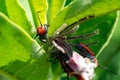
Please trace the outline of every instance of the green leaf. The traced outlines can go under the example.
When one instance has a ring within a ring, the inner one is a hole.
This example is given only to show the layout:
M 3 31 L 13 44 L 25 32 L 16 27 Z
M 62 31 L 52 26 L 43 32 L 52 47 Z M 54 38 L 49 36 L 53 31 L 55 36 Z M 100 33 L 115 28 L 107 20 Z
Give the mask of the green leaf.
M 41 56 L 38 60 L 33 63 L 29 62 L 31 61 L 27 62 L 15 61 L 15 62 L 10 64 L 7 66 L 2 68 L 0 71 L 1 74 L 11 80 L 48 80 L 49 65 L 49 61 L 48 63 L 47 58 L 45 54 Z
M 35 28 L 36 27 L 40 26 L 40 22 L 38 20 L 37 12 L 40 11 L 42 12 L 39 14 L 39 16 L 40 18 L 42 23 L 45 24 L 47 22 L 46 19 L 47 3 L 47 0 L 33 0 L 35 1 L 31 0 L 28 0 L 29 2 L 32 13 L 33 19 L 35 24 Z
M 15 24 L 7 18 L 4 14 L 0 13 L 0 67 L 3 66 L 7 65 L 9 62 L 17 60 L 24 61 L 25 61 L 25 62 L 29 60 L 31 55 L 33 54 L 34 55 L 41 55 L 43 52 L 42 48 L 40 52 L 39 50 L 41 47 L 35 42 L 37 41 L 35 41 L 21 28 L 17 25 Z
M 49 26 L 56 15 L 58 12 L 59 14 L 59 12 L 64 6 L 66 0 L 56 0 L 58 1 L 54 0 L 48 0 L 48 5 L 47 18 L 47 19 Z
M 49 32 L 48 32 L 50 36 L 64 23 L 66 23 L 68 25 L 72 24 L 72 23 L 81 19 L 89 15 L 93 15 L 94 13 L 95 17 L 100 16 L 104 14 L 106 14 L 116 10 L 120 9 L 120 5 L 119 0 L 108 0 L 110 1 L 106 0 L 74 0 L 73 2 L 64 8 L 59 11 L 59 12 L 51 23 L 49 30 Z
M 9 18 L 13 21 L 20 26 L 31 35 L 33 34 L 32 30 L 30 29 L 32 29 L 32 25 L 31 24 L 28 20 L 25 12 L 21 6 L 19 5 L 17 0 L 13 0 L 9 1 L 10 0 L 5 0 L 6 4 L 7 12 Z
M 69 5 L 73 0 L 66 0 L 65 6 Z
M 63 73 L 63 68 L 62 70 L 61 66 L 59 62 L 55 63 L 52 63 L 51 68 L 51 73 L 52 75 L 51 80 L 56 80 L 60 79 Z
M 7 15 L 8 17 L 7 10 L 5 0 L 0 0 L 1 5 L 0 6 L 0 12 L 1 12 Z
M 29 0 L 18 0 L 18 2 L 20 5 L 24 10 L 29 21 L 30 23 L 31 21 L 32 27 L 31 31 L 32 33 L 36 32 L 36 28 L 35 28 L 33 20 L 32 15 L 28 1 Z
M 118 75 L 116 75 L 114 74 L 109 71 L 107 71 L 103 69 L 98 68 L 96 71 L 97 76 L 95 77 L 96 79 L 94 80 L 100 80 L 104 77 L 105 80 L 110 80 L 110 79 L 114 80 L 118 80 L 120 78 L 119 74 L 120 76 L 120 63 L 119 65 L 120 61 L 120 57 L 119 59 L 120 55 L 120 51 L 117 49 L 120 48 L 120 46 L 116 44 L 120 44 L 119 40 L 118 42 L 114 42 L 114 40 L 111 40 L 113 41 L 109 41 L 111 42 L 108 46 L 108 47 L 104 49 L 102 53 L 104 54 L 102 54 L 98 57 L 99 63 L 100 64 L 101 64 L 108 68 L 112 71 Z M 114 47 L 113 51 L 111 48 L 113 48 Z

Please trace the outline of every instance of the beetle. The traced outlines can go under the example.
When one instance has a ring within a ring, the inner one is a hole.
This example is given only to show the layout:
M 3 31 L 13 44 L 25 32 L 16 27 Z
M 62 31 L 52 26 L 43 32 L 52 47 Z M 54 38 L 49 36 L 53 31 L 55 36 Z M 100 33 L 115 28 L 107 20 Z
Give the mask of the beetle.
M 117 75 L 117 73 L 106 67 L 100 64 L 98 64 L 98 62 L 96 58 L 95 57 L 94 52 L 92 52 L 90 48 L 89 49 L 88 45 L 95 44 L 96 44 L 96 42 L 94 43 L 88 44 L 86 45 L 82 43 L 81 43 L 74 45 L 77 49 L 79 53 L 80 54 L 84 57 L 86 57 L 90 59 L 94 64 L 95 62 L 95 65 L 93 66 L 97 67 L 97 66 L 112 73 L 112 74 Z
M 92 62 L 96 63 L 96 67 L 98 64 L 98 62 L 96 58 L 95 57 L 94 52 L 92 52 L 90 48 L 84 44 L 82 43 L 78 43 L 80 44 L 76 44 L 75 46 L 77 49 L 79 53 L 80 54 L 84 57 L 85 57 L 89 58 Z
M 40 41 L 45 42 L 47 41 L 47 34 L 49 25 L 47 24 L 45 24 L 43 25 L 40 19 L 39 14 L 40 13 L 42 12 L 38 11 L 37 10 L 37 15 L 40 25 L 37 29 L 36 31 L 37 33 L 35 37 L 34 38 L 34 39 L 39 36 Z

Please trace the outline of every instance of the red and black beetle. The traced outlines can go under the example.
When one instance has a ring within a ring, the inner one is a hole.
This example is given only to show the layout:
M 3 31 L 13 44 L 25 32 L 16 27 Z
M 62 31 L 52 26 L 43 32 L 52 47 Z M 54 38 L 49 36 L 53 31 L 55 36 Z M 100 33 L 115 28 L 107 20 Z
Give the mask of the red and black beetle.
M 78 49 L 79 53 L 80 54 L 84 57 L 87 57 L 88 58 L 95 63 L 98 64 L 97 59 L 95 57 L 94 52 L 91 51 L 89 47 L 84 44 L 80 43 L 81 44 L 77 44 L 74 46 Z M 97 66 L 97 65 L 96 64 L 96 66 Z
M 92 62 L 96 64 L 95 66 L 97 67 L 97 66 L 106 70 L 110 72 L 115 75 L 116 75 L 118 74 L 114 72 L 110 69 L 100 64 L 98 64 L 98 62 L 96 58 L 95 57 L 94 52 L 92 52 L 88 46 L 84 44 L 80 43 L 81 44 L 77 44 L 74 46 L 78 49 L 79 53 L 80 54 L 84 57 L 85 57 L 89 58 Z M 96 43 L 96 42 L 95 41 L 95 43 Z M 93 44 L 94 44 L 94 43 L 93 42 Z

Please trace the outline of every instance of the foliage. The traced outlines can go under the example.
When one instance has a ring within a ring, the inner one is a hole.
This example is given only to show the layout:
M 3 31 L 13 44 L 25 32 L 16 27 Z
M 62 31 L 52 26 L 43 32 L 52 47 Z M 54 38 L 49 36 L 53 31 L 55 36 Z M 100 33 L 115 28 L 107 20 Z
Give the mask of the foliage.
M 0 8 L 0 75 L 1 73 L 0 79 L 3 80 L 10 80 L 8 79 L 15 80 L 56 80 L 61 78 L 64 79 L 64 75 L 62 71 L 61 70 L 59 63 L 57 63 L 50 65 L 50 62 L 47 61 L 49 52 L 51 49 L 48 44 L 41 43 L 38 39 L 36 40 L 33 39 L 36 33 L 36 28 L 40 25 L 38 19 L 37 14 L 36 16 L 37 11 L 41 11 L 40 16 L 42 23 L 46 23 L 50 25 L 48 32 L 49 37 L 53 37 L 55 33 L 55 32 L 62 24 L 66 23 L 68 26 L 73 23 L 85 17 L 90 15 L 94 15 L 94 18 L 92 18 L 80 23 L 80 28 L 74 33 L 69 36 L 73 36 L 80 35 L 91 33 L 97 30 L 98 34 L 94 36 L 90 37 L 90 40 L 81 40 L 81 42 L 86 43 L 90 43 L 95 41 L 99 41 L 100 42 L 96 45 L 90 47 L 92 50 L 96 55 L 100 61 L 100 63 L 106 65 L 110 63 L 106 60 L 111 60 L 111 61 L 110 65 L 115 64 L 113 68 L 113 69 L 118 66 L 119 62 L 119 57 L 117 57 L 117 55 L 119 56 L 119 45 L 116 45 L 113 43 L 114 41 L 112 38 L 110 46 L 106 52 L 105 49 L 99 57 L 99 55 L 109 41 L 114 30 L 116 26 L 118 18 L 118 14 L 116 11 L 120 9 L 120 1 L 118 0 L 65 0 L 57 0 L 59 1 L 53 0 L 10 0 L 12 1 L 6 0 L 0 0 L 1 5 Z M 99 80 L 103 78 L 103 76 L 106 80 L 111 80 L 111 75 L 106 74 L 110 74 L 103 71 L 96 70 L 96 73 L 95 80 Z M 77 43 L 80 41 L 78 40 L 74 40 L 76 41 L 71 41 L 71 43 Z M 116 46 L 114 50 L 113 49 L 111 53 L 111 49 L 113 45 Z M 115 71 L 119 72 L 119 66 Z M 115 35 L 113 36 L 117 38 L 117 37 Z M 118 43 L 115 44 L 119 44 L 119 40 Z M 114 62 L 117 60 L 118 62 Z M 115 30 L 118 32 L 120 31 Z M 107 78 L 108 75 L 108 79 Z

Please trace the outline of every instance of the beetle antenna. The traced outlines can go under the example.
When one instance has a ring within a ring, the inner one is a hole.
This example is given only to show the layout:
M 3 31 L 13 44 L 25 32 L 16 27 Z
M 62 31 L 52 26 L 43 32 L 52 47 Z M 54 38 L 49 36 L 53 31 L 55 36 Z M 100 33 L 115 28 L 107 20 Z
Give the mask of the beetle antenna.
M 99 65 L 97 66 L 108 71 L 115 75 L 117 75 L 117 73 L 112 71 L 112 70 L 107 67 L 106 67 L 102 65 Z
M 39 13 L 41 13 L 41 11 L 37 11 L 38 20 L 39 20 L 41 26 L 42 28 L 42 23 L 40 19 Z

